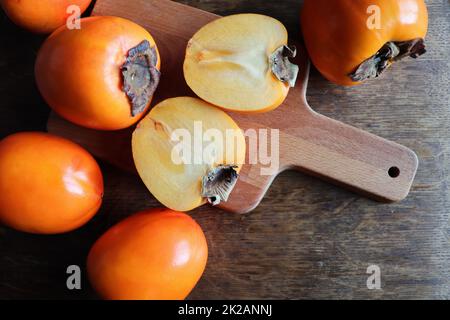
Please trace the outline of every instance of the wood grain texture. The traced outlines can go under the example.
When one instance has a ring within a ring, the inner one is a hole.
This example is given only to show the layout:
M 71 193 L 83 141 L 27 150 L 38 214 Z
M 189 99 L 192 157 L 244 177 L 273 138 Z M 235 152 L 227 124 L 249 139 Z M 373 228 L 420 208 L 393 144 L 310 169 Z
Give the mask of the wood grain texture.
M 363 299 L 378 298 L 450 298 L 450 188 L 450 129 L 450 45 L 447 38 L 450 33 L 450 3 L 445 0 L 429 0 L 430 30 L 427 40 L 429 52 L 418 60 L 402 62 L 394 67 L 380 79 L 355 88 L 339 87 L 327 82 L 313 69 L 308 87 L 307 100 L 319 113 L 400 143 L 416 151 L 419 157 L 420 165 L 411 193 L 406 200 L 395 204 L 379 204 L 297 172 L 289 171 L 279 176 L 259 207 L 249 215 L 232 215 L 205 206 L 191 214 L 204 227 L 210 250 L 208 265 L 204 276 L 191 295 L 190 299 L 213 298 L 359 298 Z M 0 226 L 0 298 L 96 298 L 85 278 L 82 291 L 68 291 L 65 287 L 65 268 L 70 264 L 83 264 L 89 248 L 95 239 L 111 225 L 137 210 L 159 206 L 142 184 L 129 174 L 103 163 L 106 190 L 104 206 L 94 220 L 82 229 L 65 235 L 46 237 L 23 234 Z M 3 76 L 0 80 L 1 103 L 0 137 L 22 130 L 44 130 L 48 109 L 35 88 L 33 76 L 34 57 L 42 39 L 19 30 L 2 15 L 0 19 L 0 66 Z M 212 0 L 190 0 L 182 2 L 223 15 L 239 12 L 257 12 L 273 15 L 289 26 L 291 35 L 299 33 L 296 9 L 302 1 Z M 369 264 L 378 264 L 382 272 L 382 291 L 371 291 L 366 288 L 366 269 Z
M 394 143 L 321 115 L 313 111 L 306 101 L 306 94 L 309 72 L 309 63 L 306 51 L 300 42 L 294 41 L 298 51 L 297 63 L 300 67 L 300 73 L 295 87 L 291 89 L 287 98 L 281 106 L 274 111 L 261 114 L 253 115 L 235 113 L 231 114 L 242 130 L 256 132 L 262 130 L 270 135 L 266 141 L 259 139 L 257 148 L 251 150 L 247 144 L 247 160 L 242 169 L 236 186 L 227 202 L 221 204 L 220 208 L 237 213 L 248 213 L 257 207 L 277 175 L 288 169 L 295 169 L 308 173 L 383 201 L 399 201 L 404 199 L 408 194 L 417 169 L 418 160 L 413 151 Z M 119 16 L 132 20 L 148 29 L 156 40 L 162 59 L 162 79 L 154 104 L 164 99 L 193 94 L 184 81 L 182 71 L 185 49 L 190 38 L 206 23 L 218 18 L 216 15 L 167 0 L 142 0 L 131 3 L 126 0 L 98 0 L 92 14 L 107 16 Z M 132 130 L 108 133 L 78 127 L 53 115 L 48 122 L 48 132 L 66 137 L 79 143 L 96 156 L 113 163 L 125 167 L 132 163 L 131 149 L 129 145 Z M 253 164 L 250 160 L 260 155 L 261 143 L 272 154 L 271 173 L 267 173 L 269 164 L 263 164 L 260 158 Z M 399 171 L 399 176 L 392 177 L 388 174 L 391 167 Z M 273 143 L 274 129 L 280 137 Z M 105 139 L 116 143 L 104 143 Z M 151 15 L 156 10 L 159 15 Z M 272 148 L 278 151 L 273 153 Z

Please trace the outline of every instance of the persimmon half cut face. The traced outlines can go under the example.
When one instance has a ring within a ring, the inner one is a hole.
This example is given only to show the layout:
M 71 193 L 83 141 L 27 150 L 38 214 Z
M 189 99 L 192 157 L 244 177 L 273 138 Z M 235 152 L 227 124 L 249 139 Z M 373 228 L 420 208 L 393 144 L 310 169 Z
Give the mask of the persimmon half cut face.
M 317 69 L 329 80 L 340 85 L 356 85 L 368 79 L 378 77 L 393 63 L 408 57 L 416 58 L 425 53 L 424 39 L 427 33 L 428 25 L 428 13 L 424 0 L 360 0 L 356 1 L 346 0 L 304 0 L 301 16 L 301 23 L 304 40 L 311 59 Z
M 81 29 L 70 30 L 64 27 L 57 29 L 45 42 L 39 52 L 36 63 L 35 72 L 38 88 L 51 108 L 64 118 L 79 125 L 100 130 L 116 130 L 128 127 L 140 120 L 147 110 L 160 79 L 160 58 L 154 39 L 144 28 L 126 19 L 115 17 L 89 17 L 81 20 Z
M 272 110 L 282 104 L 286 97 L 290 87 L 294 86 L 298 71 L 298 67 L 289 62 L 289 58 L 296 56 L 295 48 L 288 46 L 288 32 L 282 23 L 275 19 L 267 16 L 255 14 L 239 14 L 218 19 L 208 24 L 199 30 L 188 43 L 184 65 L 184 74 L 188 85 L 198 96 L 206 101 L 222 108 L 234 111 L 251 112 L 264 112 Z
M 181 211 L 188 211 L 202 205 L 208 201 L 214 205 L 227 200 L 237 180 L 238 173 L 245 160 L 246 147 L 244 134 L 232 118 L 223 111 L 197 98 L 181 97 L 166 100 L 154 107 L 150 112 L 138 125 L 133 134 L 132 141 L 133 158 L 138 172 L 143 181 L 152 194 L 164 205 L 174 210 Z

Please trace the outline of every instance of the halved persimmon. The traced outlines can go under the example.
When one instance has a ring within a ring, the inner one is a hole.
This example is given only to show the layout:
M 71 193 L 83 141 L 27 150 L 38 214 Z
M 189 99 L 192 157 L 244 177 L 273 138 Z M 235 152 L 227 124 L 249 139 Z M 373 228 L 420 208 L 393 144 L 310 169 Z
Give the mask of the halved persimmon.
M 164 205 L 174 210 L 181 211 L 188 211 L 202 205 L 208 201 L 213 204 L 217 204 L 222 201 L 226 201 L 237 180 L 237 175 L 245 160 L 246 144 L 244 135 L 242 131 L 230 116 L 218 108 L 197 98 L 180 97 L 166 100 L 154 107 L 150 112 L 138 125 L 133 134 L 132 141 L 133 158 L 138 172 L 143 181 L 152 194 Z
M 64 118 L 79 125 L 99 130 L 114 130 L 126 128 L 137 122 L 145 113 L 148 108 L 159 81 L 160 58 L 154 39 L 144 28 L 126 19 L 115 17 L 89 17 L 81 20 L 81 30 L 70 30 L 62 27 L 55 31 L 45 42 L 39 52 L 36 63 L 35 71 L 38 88 L 50 107 Z
M 188 43 L 184 65 L 184 74 L 188 85 L 199 97 L 215 105 L 232 111 L 253 112 L 264 112 L 272 110 L 280 106 L 287 96 L 290 87 L 294 86 L 299 67 L 289 62 L 289 58 L 296 56 L 295 48 L 288 46 L 288 32 L 282 23 L 275 19 L 267 16 L 255 14 L 239 14 L 218 19 L 206 25 L 197 32 Z

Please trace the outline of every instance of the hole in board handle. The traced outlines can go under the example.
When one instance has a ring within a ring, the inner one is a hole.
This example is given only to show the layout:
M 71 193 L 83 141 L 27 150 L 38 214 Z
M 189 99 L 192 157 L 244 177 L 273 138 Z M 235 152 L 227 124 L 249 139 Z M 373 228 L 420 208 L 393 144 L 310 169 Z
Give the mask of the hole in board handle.
M 400 170 L 399 168 L 394 166 L 395 167 L 391 167 L 388 171 L 389 176 L 392 178 L 397 178 L 400 174 Z

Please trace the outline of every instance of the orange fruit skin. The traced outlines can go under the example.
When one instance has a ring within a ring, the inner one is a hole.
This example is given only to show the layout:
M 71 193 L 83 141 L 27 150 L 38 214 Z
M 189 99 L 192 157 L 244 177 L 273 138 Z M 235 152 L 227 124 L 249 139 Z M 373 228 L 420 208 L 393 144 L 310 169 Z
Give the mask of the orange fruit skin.
M 186 298 L 200 278 L 205 268 L 208 252 L 206 240 L 203 232 L 199 225 L 188 215 L 168 209 L 151 209 L 131 216 L 115 225 L 99 238 L 90 251 L 87 261 L 87 268 L 90 281 L 94 288 L 102 298 L 112 300 L 178 300 Z
M 35 76 L 38 87 L 42 95 L 51 108 L 62 117 L 76 124 L 93 129 L 104 130 L 116 130 L 128 127 L 140 120 L 148 108 L 134 118 L 131 113 L 131 104 L 125 92 L 122 91 L 123 83 L 121 68 L 125 61 L 129 51 L 145 40 L 149 41 L 150 45 L 156 47 L 154 39 L 144 28 L 126 19 L 115 17 L 90 17 L 81 19 L 81 30 L 70 30 L 64 27 L 59 28 L 45 41 L 38 54 L 35 67 Z M 160 69 L 160 59 L 158 53 L 158 62 L 156 67 Z
M 363 62 L 377 53 L 389 41 L 406 41 L 426 37 L 428 26 L 428 14 L 426 6 L 423 0 L 360 0 L 356 1 L 350 0 L 305 0 L 301 14 L 301 23 L 304 40 L 310 57 L 316 68 L 329 80 L 340 85 L 356 85 L 362 83 L 352 81 L 348 75 L 352 72 Z M 380 7 L 381 28 L 368 28 L 367 22 L 371 15 L 368 11 L 369 7 L 374 5 Z
M 81 13 L 83 13 L 88 7 L 92 0 L 0 0 L 0 3 L 8 17 L 17 25 L 32 32 L 44 34 L 53 32 L 55 30 L 59 27 L 65 25 L 68 18 L 73 15 L 71 10 L 68 14 L 67 10 L 70 5 L 75 5 L 79 7 Z
M 80 227 L 92 218 L 98 210 L 102 202 L 103 190 L 103 179 L 99 166 L 91 155 L 81 147 L 65 139 L 44 133 L 34 132 L 25 132 L 11 135 L 0 141 L 0 222 L 15 229 L 26 232 L 41 234 L 53 234 L 66 232 Z

